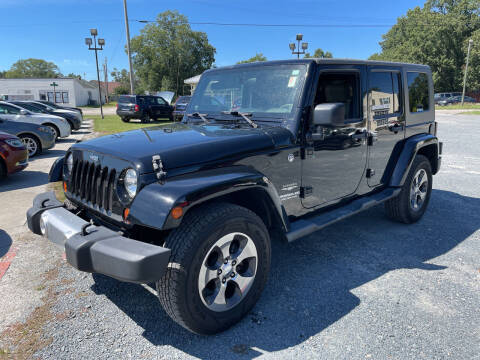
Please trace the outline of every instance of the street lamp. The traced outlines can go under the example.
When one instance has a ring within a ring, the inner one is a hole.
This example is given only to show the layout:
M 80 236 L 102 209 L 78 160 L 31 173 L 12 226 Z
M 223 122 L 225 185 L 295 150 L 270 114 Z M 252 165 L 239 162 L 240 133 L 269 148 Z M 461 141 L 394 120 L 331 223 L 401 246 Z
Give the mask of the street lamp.
M 100 79 L 98 61 L 98 56 L 97 51 L 102 50 L 103 50 L 103 46 L 105 46 L 105 40 L 101 38 L 98 39 L 98 45 L 101 47 L 97 47 L 97 41 L 96 37 L 98 33 L 97 29 L 90 29 L 90 33 L 93 37 L 93 41 L 92 42 L 92 38 L 85 38 L 85 43 L 88 47 L 89 50 L 94 50 L 95 52 L 96 63 L 97 75 L 98 84 L 99 96 L 99 101 L 101 113 L 101 118 L 104 119 L 102 102 L 101 91 Z M 94 45 L 92 48 L 92 44 Z
M 466 86 L 467 75 L 469 62 L 469 59 L 471 47 L 473 44 L 473 40 L 471 39 L 469 39 L 468 46 L 466 64 L 464 76 L 463 87 L 461 103 L 462 107 L 464 105 L 464 101 Z
M 296 47 L 297 47 L 295 43 L 290 43 L 289 46 L 290 49 L 295 56 L 296 53 L 298 59 L 301 54 L 305 54 L 306 51 L 308 47 L 308 43 L 304 42 L 300 45 L 300 41 L 301 42 L 303 38 L 303 34 L 297 34 L 296 36 L 296 40 L 298 44 L 298 51 L 295 51 Z M 301 51 L 300 52 L 300 47 L 303 50 Z

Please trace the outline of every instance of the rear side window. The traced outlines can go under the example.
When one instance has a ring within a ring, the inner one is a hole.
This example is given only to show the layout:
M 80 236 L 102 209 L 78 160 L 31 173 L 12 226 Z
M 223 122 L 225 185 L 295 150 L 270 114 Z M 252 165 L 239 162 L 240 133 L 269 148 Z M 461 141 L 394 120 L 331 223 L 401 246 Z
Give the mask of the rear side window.
M 121 103 L 135 103 L 135 101 L 134 97 L 130 96 L 120 96 L 118 102 Z
M 401 105 L 400 80 L 400 73 L 396 72 L 382 71 L 375 71 L 370 74 L 371 109 L 373 112 L 374 116 L 398 113 L 402 111 Z
M 429 101 L 429 90 L 428 77 L 426 73 L 412 72 L 407 72 L 407 78 L 409 93 L 409 109 L 411 113 L 416 113 L 421 112 L 428 111 L 430 106 Z

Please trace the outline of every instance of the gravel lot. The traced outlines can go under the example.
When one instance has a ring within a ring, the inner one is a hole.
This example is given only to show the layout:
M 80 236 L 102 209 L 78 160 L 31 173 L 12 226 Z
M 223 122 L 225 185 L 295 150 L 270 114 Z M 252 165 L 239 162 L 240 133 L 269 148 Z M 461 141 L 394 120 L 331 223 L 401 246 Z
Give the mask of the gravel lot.
M 419 223 L 408 226 L 391 222 L 384 217 L 383 207 L 378 207 L 336 224 L 292 244 L 274 242 L 271 274 L 266 290 L 252 313 L 237 326 L 217 336 L 204 337 L 191 334 L 170 320 L 160 306 L 153 289 L 132 284 L 122 283 L 106 277 L 77 272 L 66 264 L 59 249 L 39 237 L 26 233 L 13 236 L 13 245 L 19 249 L 12 265 L 0 283 L 0 291 L 7 302 L 24 301 L 26 310 L 9 321 L 0 304 L 0 354 L 16 350 L 19 357 L 70 359 L 144 358 L 151 359 L 190 357 L 244 359 L 260 356 L 268 358 L 363 359 L 480 359 L 480 143 L 480 116 L 439 114 L 439 136 L 444 143 L 444 157 L 440 174 L 434 177 L 434 188 L 428 212 Z M 32 314 L 27 299 L 31 297 L 14 290 L 21 285 L 27 291 L 40 293 L 31 300 L 38 308 Z M 38 280 L 31 282 L 29 272 Z M 0 185 L 2 203 L 5 195 Z M 27 343 L 25 336 L 33 339 Z

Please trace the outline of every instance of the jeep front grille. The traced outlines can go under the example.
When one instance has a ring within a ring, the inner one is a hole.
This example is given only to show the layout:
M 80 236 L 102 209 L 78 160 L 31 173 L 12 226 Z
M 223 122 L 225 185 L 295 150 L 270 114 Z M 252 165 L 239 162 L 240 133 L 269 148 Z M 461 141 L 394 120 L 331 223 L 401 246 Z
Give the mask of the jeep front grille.
M 101 210 L 110 211 L 112 210 L 113 197 L 116 175 L 115 169 L 110 169 L 107 167 L 102 167 L 98 164 L 80 160 L 75 160 L 73 166 L 69 190 L 73 197 L 82 202 L 86 203 L 94 208 L 97 207 Z

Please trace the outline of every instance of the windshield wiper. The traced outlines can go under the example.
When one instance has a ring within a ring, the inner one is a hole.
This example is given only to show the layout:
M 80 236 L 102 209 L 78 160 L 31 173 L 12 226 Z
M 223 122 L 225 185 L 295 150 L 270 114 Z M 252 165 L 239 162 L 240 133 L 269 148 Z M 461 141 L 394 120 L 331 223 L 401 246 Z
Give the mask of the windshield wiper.
M 226 114 L 235 116 L 240 117 L 241 117 L 250 125 L 254 128 L 257 128 L 258 126 L 255 122 L 251 120 L 248 116 L 252 116 L 252 114 L 250 113 L 243 113 L 236 111 L 223 111 L 222 114 Z
M 208 114 L 203 114 L 196 112 L 195 113 L 189 114 L 186 115 L 189 117 L 198 118 L 202 120 L 204 122 L 208 124 L 210 122 L 207 118 Z

